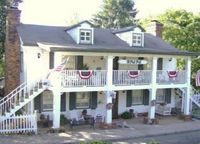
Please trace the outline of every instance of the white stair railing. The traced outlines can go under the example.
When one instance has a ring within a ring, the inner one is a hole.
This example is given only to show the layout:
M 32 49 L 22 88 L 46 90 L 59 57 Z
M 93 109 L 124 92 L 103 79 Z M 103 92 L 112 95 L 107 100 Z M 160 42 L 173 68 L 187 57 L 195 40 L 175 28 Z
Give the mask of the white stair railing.
M 44 91 L 43 85 L 41 81 L 39 81 L 35 83 L 26 84 L 28 83 L 23 83 L 10 93 L 2 99 L 1 98 L 0 105 L 0 116 L 6 116 L 8 117 L 15 113 L 15 112 L 21 108 L 26 104 L 29 102 L 40 93 L 43 91 Z
M 195 103 L 199 108 L 200 106 L 200 92 L 199 92 L 194 88 L 192 86 L 191 96 L 192 94 L 191 99 L 191 101 Z

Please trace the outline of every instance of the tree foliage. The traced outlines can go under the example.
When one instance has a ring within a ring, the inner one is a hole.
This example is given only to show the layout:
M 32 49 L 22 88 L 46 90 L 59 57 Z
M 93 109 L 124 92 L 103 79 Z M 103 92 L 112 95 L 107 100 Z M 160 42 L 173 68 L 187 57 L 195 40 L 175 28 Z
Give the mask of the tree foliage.
M 92 22 L 93 20 L 94 25 L 98 26 L 96 27 L 109 28 L 119 28 L 129 26 L 133 24 L 134 20 L 134 18 L 137 12 L 135 8 L 134 10 L 134 2 L 131 0 L 106 0 L 102 1 L 104 2 L 103 6 L 100 12 L 95 15 L 94 16 Z
M 6 0 L 1 0 L 0 3 L 0 76 L 1 78 L 4 74 L 4 58 L 3 60 L 4 56 L 4 51 L 5 51 L 4 49 L 5 35 L 6 19 L 6 8 L 7 4 L 8 4 Z
M 18 6 L 18 3 L 23 2 L 20 0 L 0 0 L 0 77 L 4 75 L 4 57 L 5 45 L 4 47 L 5 39 L 5 34 L 6 24 L 6 20 L 7 8 L 11 6 L 12 5 Z
M 184 51 L 196 52 L 200 52 L 200 14 L 196 15 L 192 13 L 185 10 L 175 10 L 171 9 L 173 10 L 168 10 L 164 13 L 156 17 L 157 20 L 164 24 L 163 39 L 171 44 L 177 48 Z M 200 67 L 200 60 L 198 59 L 193 59 L 192 64 L 192 78 L 193 82 L 197 71 Z M 145 27 L 150 19 L 150 18 L 148 18 L 142 22 Z M 178 66 L 181 68 L 182 66 L 183 68 L 183 63 L 180 61 Z
M 3 57 L 4 49 L 5 33 L 5 27 L 6 19 L 5 21 L 6 13 L 6 0 L 1 0 L 0 3 L 0 59 Z

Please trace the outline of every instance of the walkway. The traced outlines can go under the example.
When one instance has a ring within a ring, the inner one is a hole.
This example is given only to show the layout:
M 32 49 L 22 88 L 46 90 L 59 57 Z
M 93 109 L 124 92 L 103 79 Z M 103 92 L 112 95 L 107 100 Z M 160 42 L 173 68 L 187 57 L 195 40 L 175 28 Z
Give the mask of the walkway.
M 46 129 L 43 129 L 41 132 L 40 130 L 38 135 L 14 135 L 0 136 L 0 143 L 3 144 L 36 144 L 50 144 L 71 143 L 80 141 L 91 140 L 121 140 L 125 139 L 141 137 L 157 135 L 163 134 L 176 133 L 180 132 L 189 131 L 200 130 L 200 121 L 198 120 L 184 122 L 184 121 L 169 117 L 170 118 L 162 118 L 159 125 L 148 125 L 142 124 L 141 119 L 136 119 L 127 121 L 129 128 L 119 128 L 106 130 L 102 130 L 98 128 L 94 129 L 87 128 L 89 127 L 87 126 L 77 127 L 72 131 L 67 128 L 67 131 L 64 133 L 46 133 Z

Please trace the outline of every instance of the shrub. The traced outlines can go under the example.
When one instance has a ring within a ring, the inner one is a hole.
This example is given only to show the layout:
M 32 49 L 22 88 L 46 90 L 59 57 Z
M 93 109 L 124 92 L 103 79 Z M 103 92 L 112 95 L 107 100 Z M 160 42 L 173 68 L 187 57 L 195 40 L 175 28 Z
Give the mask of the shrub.
M 68 119 L 62 114 L 60 116 L 60 124 L 63 125 L 67 124 L 68 123 Z
M 126 111 L 121 114 L 121 118 L 126 119 L 131 119 L 133 117 L 131 113 L 127 111 Z
M 93 141 L 85 142 L 80 142 L 80 144 L 113 144 L 111 142 L 98 140 L 97 141 Z
M 150 140 L 152 141 L 148 141 L 147 144 L 158 144 L 160 143 L 154 140 Z

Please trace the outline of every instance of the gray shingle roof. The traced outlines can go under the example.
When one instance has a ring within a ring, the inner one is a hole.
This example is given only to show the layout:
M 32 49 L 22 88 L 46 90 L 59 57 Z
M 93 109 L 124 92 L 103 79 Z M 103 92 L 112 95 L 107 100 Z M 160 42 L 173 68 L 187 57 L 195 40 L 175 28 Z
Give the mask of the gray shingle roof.
M 171 45 L 165 42 L 160 38 L 147 33 L 144 34 L 144 47 L 140 48 L 138 47 L 130 47 L 127 43 L 123 41 L 112 33 L 114 31 L 112 31 L 108 29 L 102 29 L 94 28 L 94 44 L 90 45 L 76 44 L 69 34 L 65 31 L 67 27 L 47 26 L 21 24 L 18 28 L 18 32 L 20 37 L 23 42 L 23 45 L 32 46 L 37 46 L 37 43 L 41 43 L 45 44 L 54 45 L 51 49 L 55 51 L 67 51 L 65 50 L 72 51 L 82 51 L 109 52 L 132 53 L 163 54 L 184 55 L 195 55 L 195 53 L 184 52 L 180 51 Z M 59 48 L 56 46 L 62 46 L 65 48 Z

